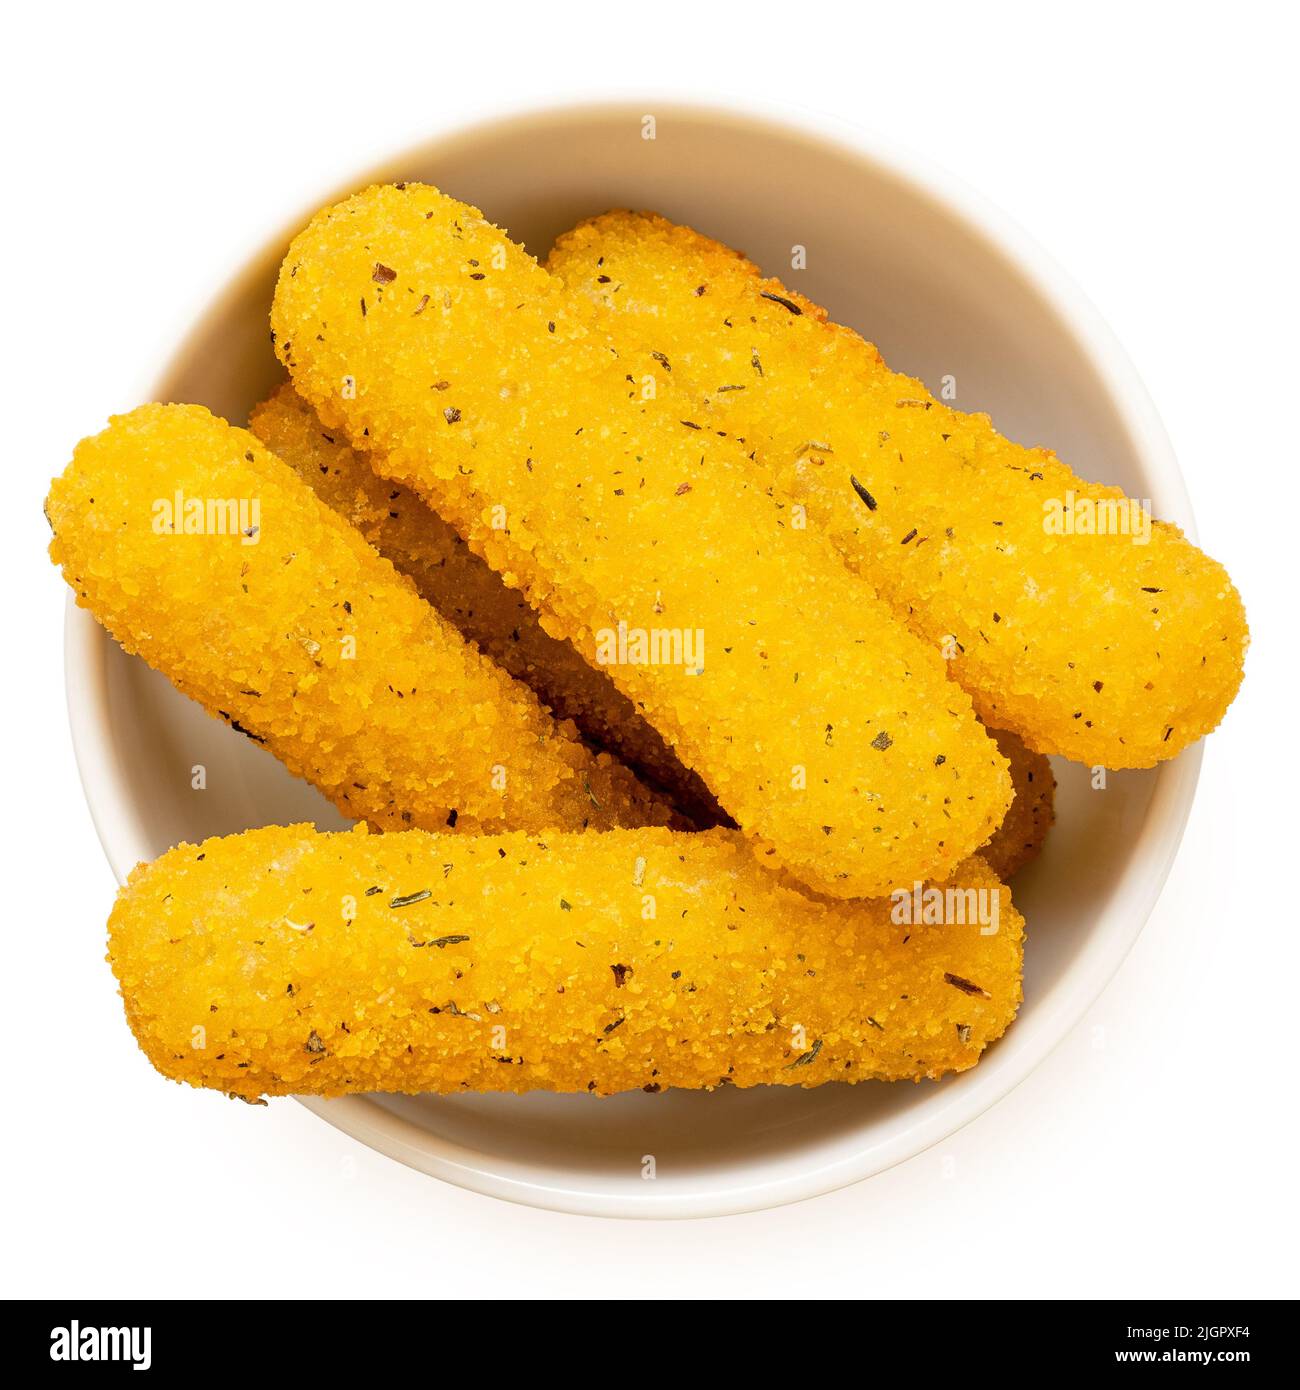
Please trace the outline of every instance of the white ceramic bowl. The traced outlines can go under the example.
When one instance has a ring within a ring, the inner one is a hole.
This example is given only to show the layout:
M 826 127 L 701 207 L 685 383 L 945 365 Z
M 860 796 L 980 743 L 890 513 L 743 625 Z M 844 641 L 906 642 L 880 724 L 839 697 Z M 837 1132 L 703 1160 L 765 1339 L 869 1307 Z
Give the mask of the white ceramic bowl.
M 1080 472 L 1153 500 L 1158 514 L 1190 528 L 1189 504 L 1166 436 L 1132 367 L 1093 310 L 1034 245 L 969 191 L 854 132 L 735 111 L 643 103 L 531 112 L 438 138 L 335 191 L 337 195 L 382 179 L 427 180 L 474 204 L 543 257 L 555 236 L 581 218 L 617 205 L 655 209 L 742 248 L 880 345 L 891 363 L 934 384 L 955 375 L 960 408 L 988 410 L 1004 433 L 1028 443 L 1050 443 Z M 359 1097 L 306 1103 L 320 1116 L 370 1146 L 435 1176 L 512 1201 L 595 1215 L 678 1217 L 739 1212 L 808 1197 L 871 1175 L 945 1138 L 1016 1086 L 1077 1021 L 1128 953 L 1160 890 L 1184 828 L 1200 765 L 1196 749 L 1156 772 L 1111 774 L 1105 794 L 1091 792 L 1084 768 L 1060 764 L 1059 821 L 1043 857 L 1016 881 L 1015 895 L 1029 922 L 1026 997 L 1018 1022 L 973 1071 L 937 1084 L 844 1086 L 628 1096 Z M 83 613 L 70 606 L 66 649 L 70 715 L 84 786 L 104 848 L 118 876 L 179 841 L 285 820 L 340 826 L 336 812 L 253 744 L 213 720 L 119 648 Z M 288 239 L 315 209 L 306 209 L 208 309 L 157 384 L 157 399 L 200 402 L 238 423 L 280 376 L 268 342 L 267 317 L 276 271 Z M 807 270 L 787 273 L 794 244 L 807 247 Z M 208 766 L 207 790 L 190 790 L 190 766 Z M 655 1155 L 655 1180 L 643 1178 L 643 1155 Z M 655 117 L 655 140 L 643 139 L 643 116 Z

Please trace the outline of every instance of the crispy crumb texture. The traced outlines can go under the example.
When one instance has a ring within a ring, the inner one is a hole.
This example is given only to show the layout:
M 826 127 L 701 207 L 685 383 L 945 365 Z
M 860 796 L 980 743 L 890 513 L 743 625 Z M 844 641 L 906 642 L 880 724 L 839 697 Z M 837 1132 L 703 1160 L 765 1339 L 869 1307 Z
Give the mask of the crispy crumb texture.
M 1030 751 L 1018 736 L 1008 731 L 995 731 L 994 736 L 1000 750 L 1008 762 L 1015 796 L 1001 825 L 987 844 L 980 849 L 979 855 L 1004 882 L 1009 879 L 1040 853 L 1055 819 L 1056 780 L 1047 756 Z
M 489 837 L 317 832 L 298 826 L 261 829 L 176 848 L 134 871 L 111 913 L 109 955 L 131 1027 L 154 1067 L 170 1078 L 244 1097 L 362 1092 L 563 1091 L 596 1092 L 935 1077 L 968 1068 L 1013 1019 L 1021 996 L 1022 921 L 1006 891 L 979 858 L 963 865 L 952 883 L 997 902 L 998 925 L 900 923 L 890 900 L 846 902 L 808 897 L 757 867 L 741 835 L 723 830 L 687 835 L 665 830 Z
M 952 674 L 971 694 L 986 724 L 1016 731 L 1030 748 L 1108 767 L 1146 767 L 1169 758 L 1217 726 L 1239 686 L 1248 634 L 1240 597 L 1223 567 L 1119 490 L 1082 480 L 1046 448 L 1023 448 L 999 435 L 986 415 L 961 413 L 930 394 L 921 382 L 888 370 L 875 348 L 727 247 L 655 215 L 613 211 L 562 236 L 547 264 L 576 294 L 607 309 L 605 322 L 634 375 L 660 355 L 673 361 L 672 383 L 715 426 L 746 437 L 762 479 L 807 508 L 809 525 L 821 531 L 929 645 L 950 651 Z
M 103 432 L 82 442 L 47 498 L 47 514 L 55 534 L 49 551 L 82 605 L 129 651 L 139 655 L 205 708 L 270 749 L 291 771 L 317 785 L 342 812 L 387 827 L 492 831 L 665 823 L 668 807 L 608 755 L 593 756 L 570 725 L 557 725 L 529 691 L 491 663 L 417 595 L 412 585 L 250 433 L 230 426 L 199 406 L 154 405 L 115 418 Z
M 287 383 L 252 411 L 249 429 L 404 575 L 412 580 L 418 592 L 466 637 L 514 677 L 530 687 L 559 719 L 570 719 L 587 735 L 668 791 L 676 803 L 699 823 L 716 825 L 726 817 L 698 777 L 682 766 L 663 740 L 605 675 L 585 662 L 568 643 L 547 635 L 528 601 L 471 551 L 462 538 L 407 487 L 378 477 L 363 454 L 352 449 L 341 431 L 327 429 L 309 405 Z
M 479 213 L 425 185 L 378 186 L 321 212 L 295 240 L 281 270 L 272 317 L 277 353 L 328 425 L 344 427 L 353 444 L 376 450 L 375 466 L 428 499 L 506 580 L 524 590 L 547 626 L 607 672 L 769 858 L 822 892 L 858 897 L 949 872 L 995 830 L 1011 797 L 1005 762 L 974 716 L 969 697 L 948 679 L 938 649 L 919 640 L 841 562 L 822 531 L 801 521 L 757 473 L 729 429 L 688 417 L 665 384 L 674 362 L 619 355 L 590 303 L 574 297 Z

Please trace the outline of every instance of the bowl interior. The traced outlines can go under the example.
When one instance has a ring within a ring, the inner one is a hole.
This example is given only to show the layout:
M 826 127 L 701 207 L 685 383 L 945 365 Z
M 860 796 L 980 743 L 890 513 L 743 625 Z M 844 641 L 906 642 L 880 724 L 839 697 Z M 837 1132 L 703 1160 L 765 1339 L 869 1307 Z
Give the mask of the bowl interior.
M 748 116 L 666 107 L 655 112 L 655 139 L 643 138 L 645 108 L 606 107 L 513 118 L 431 143 L 350 184 L 352 189 L 382 178 L 430 181 L 481 209 L 539 256 L 574 221 L 617 205 L 655 209 L 736 245 L 879 344 L 890 363 L 936 385 L 952 375 L 961 409 L 990 411 L 1003 434 L 1050 444 L 1082 474 L 1119 484 L 1174 521 L 1188 521 L 1178 475 L 1140 426 L 1141 388 L 1051 286 L 949 196 L 896 171 L 888 160 L 806 131 Z M 325 1118 L 395 1157 L 462 1184 L 538 1205 L 609 1214 L 684 1215 L 739 1210 L 812 1194 L 880 1169 L 941 1139 L 1013 1086 L 1064 1033 L 1118 965 L 1155 899 L 1186 817 L 1199 759 L 1194 752 L 1157 773 L 1109 773 L 1105 792 L 1092 789 L 1088 769 L 1058 762 L 1058 823 L 1043 857 L 1016 881 L 1015 895 L 1030 924 L 1025 1003 L 1017 1026 L 971 1073 L 933 1085 L 830 1085 L 805 1092 L 781 1088 L 707 1094 L 418 1098 L 355 1097 L 310 1105 Z M 79 760 L 104 847 L 119 875 L 177 842 L 274 822 L 311 820 L 328 829 L 345 824 L 317 792 L 289 776 L 268 754 L 192 705 L 74 610 L 68 623 L 69 695 Z M 206 312 L 156 388 L 157 399 L 200 402 L 237 423 L 281 375 L 270 349 L 267 316 L 277 267 L 293 225 Z M 790 270 L 793 247 L 806 247 L 807 269 Z M 191 789 L 192 767 L 206 766 L 206 789 Z

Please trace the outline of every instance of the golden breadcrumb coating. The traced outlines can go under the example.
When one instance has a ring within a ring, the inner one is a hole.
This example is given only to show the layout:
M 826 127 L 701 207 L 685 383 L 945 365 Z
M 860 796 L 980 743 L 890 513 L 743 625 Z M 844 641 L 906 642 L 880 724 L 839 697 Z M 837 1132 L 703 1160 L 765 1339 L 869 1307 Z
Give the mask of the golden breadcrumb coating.
M 875 348 L 725 246 L 656 216 L 615 211 L 562 237 L 548 264 L 575 292 L 614 312 L 604 318 L 630 371 L 638 375 L 660 355 L 672 361 L 672 383 L 714 426 L 745 437 L 759 467 L 757 477 L 807 508 L 809 525 L 828 534 L 842 554 L 925 640 L 951 656 L 952 676 L 970 692 L 985 723 L 1016 731 L 1031 748 L 1096 765 L 1142 768 L 1173 756 L 1219 724 L 1240 683 L 1248 631 L 1240 598 L 1223 568 L 1118 490 L 1082 480 L 1046 449 L 1026 449 L 999 436 L 986 415 L 961 413 L 932 396 L 919 381 L 888 370 Z
M 1048 757 L 1029 750 L 1018 736 L 1008 731 L 992 731 L 999 749 L 1008 760 L 1015 796 L 1001 825 L 987 844 L 980 849 L 979 855 L 1001 880 L 1008 880 L 1039 854 L 1055 819 L 1054 805 L 1056 782 Z
M 473 648 L 352 528 L 253 436 L 218 419 L 202 407 L 153 404 L 114 418 L 107 429 L 79 445 L 66 472 L 52 483 L 46 510 L 55 534 L 50 551 L 78 599 L 128 651 L 139 655 L 207 709 L 266 746 L 294 773 L 314 783 L 343 813 L 385 826 L 490 831 L 665 823 L 669 809 L 608 755 L 593 756 L 570 725 L 557 725 L 532 694 Z
M 321 212 L 295 240 L 281 269 L 272 318 L 278 353 L 328 426 L 343 426 L 355 445 L 379 451 L 374 466 L 423 495 L 509 583 L 523 588 L 549 630 L 605 669 L 751 837 L 804 882 L 838 896 L 864 896 L 948 872 L 994 831 L 1011 796 L 1006 766 L 935 649 L 919 641 L 843 566 L 822 534 L 793 525 L 788 505 L 770 494 L 735 441 L 686 418 L 672 401 L 657 400 L 606 340 L 593 307 L 567 296 L 536 262 L 474 210 L 425 185 L 378 186 Z
M 378 477 L 364 455 L 354 451 L 340 433 L 328 431 L 310 406 L 287 383 L 252 411 L 248 428 L 288 465 L 330 506 L 347 519 L 377 551 L 412 580 L 418 592 L 466 637 L 513 676 L 528 685 L 559 719 L 572 719 L 579 729 L 668 791 L 682 808 L 703 824 L 717 824 L 725 817 L 696 774 L 690 773 L 608 677 L 585 662 L 569 644 L 546 635 L 531 605 L 467 547 L 463 539 L 409 489 Z
M 978 857 L 961 866 L 941 904 L 911 912 L 916 897 L 848 902 L 805 896 L 758 867 L 741 835 L 724 829 L 692 834 L 660 830 L 485 837 L 317 832 L 275 826 L 177 848 L 133 872 L 109 919 L 109 956 L 134 1034 L 155 1068 L 170 1078 L 244 1097 L 355 1092 L 566 1091 L 596 1092 L 935 1077 L 969 1068 L 1013 1020 L 1021 995 L 1022 921 L 1007 892 Z

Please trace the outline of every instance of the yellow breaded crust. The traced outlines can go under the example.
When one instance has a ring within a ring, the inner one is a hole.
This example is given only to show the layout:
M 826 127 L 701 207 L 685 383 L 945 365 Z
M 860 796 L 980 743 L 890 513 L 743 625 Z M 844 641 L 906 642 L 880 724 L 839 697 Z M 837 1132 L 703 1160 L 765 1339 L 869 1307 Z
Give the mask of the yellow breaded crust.
M 293 773 L 314 783 L 343 813 L 385 826 L 491 831 L 666 823 L 669 809 L 608 755 L 593 756 L 569 725 L 557 725 L 532 694 L 474 649 L 352 528 L 254 437 L 195 406 L 154 404 L 114 418 L 105 431 L 80 443 L 67 470 L 51 486 L 46 508 L 55 536 L 49 551 L 83 606 L 125 647 L 165 674 L 184 693 L 270 749 Z M 201 503 L 203 533 L 184 533 L 190 503 Z M 244 519 L 216 508 L 226 502 L 245 505 Z
M 1011 796 L 1005 764 L 935 651 L 918 640 L 844 568 L 823 535 L 792 523 L 789 506 L 769 494 L 736 443 L 647 395 L 600 331 L 594 308 L 569 299 L 531 258 L 474 210 L 422 185 L 378 186 L 321 212 L 295 240 L 281 270 L 272 317 L 278 354 L 328 425 L 344 427 L 354 443 L 381 451 L 375 466 L 420 493 L 543 614 L 543 625 L 604 668 L 751 837 L 805 883 L 838 896 L 866 896 L 949 871 L 994 831 Z M 659 664 L 638 664 L 655 631 L 668 633 Z M 683 658 L 704 641 L 703 671 Z
M 572 719 L 580 730 L 665 789 L 682 809 L 702 824 L 717 824 L 726 817 L 697 776 L 684 768 L 662 739 L 607 677 L 586 663 L 569 644 L 548 636 L 528 602 L 467 547 L 455 530 L 403 485 L 381 479 L 340 433 L 328 431 L 310 405 L 287 384 L 251 411 L 249 429 L 404 575 L 412 580 L 421 597 L 509 674 L 529 686 L 559 719 Z
M 1008 761 L 1015 796 L 1001 825 L 987 844 L 979 850 L 980 856 L 1000 879 L 1006 881 L 1038 855 L 1055 820 L 1054 803 L 1056 780 L 1049 761 L 1045 756 L 1029 750 L 1018 736 L 1008 731 L 994 731 L 993 735 L 1002 754 Z
M 109 955 L 136 1038 L 154 1066 L 167 1077 L 251 1099 L 262 1095 L 543 1090 L 597 1092 L 933 1077 L 968 1068 L 1013 1019 L 1020 999 L 1023 922 L 1006 891 L 978 858 L 962 866 L 953 883 L 984 893 L 986 936 L 973 911 L 966 925 L 898 922 L 902 903 L 808 898 L 759 868 L 737 832 L 612 831 L 605 834 L 485 837 L 318 832 L 275 826 L 177 848 L 133 872 L 109 919 Z
M 952 676 L 970 692 L 985 723 L 1016 731 L 1034 750 L 1110 767 L 1144 767 L 1173 756 L 1217 725 L 1239 687 L 1248 635 L 1241 599 L 1224 570 L 1167 523 L 1150 523 L 1149 542 L 1134 542 L 1151 520 L 1145 510 L 1128 507 L 1120 490 L 1082 480 L 1046 449 L 1028 449 L 1000 437 L 986 415 L 960 413 L 929 394 L 921 382 L 888 370 L 874 347 L 728 248 L 654 215 L 613 212 L 561 237 L 548 263 L 572 290 L 611 311 L 604 319 L 634 374 L 657 352 L 673 361 L 672 381 L 716 426 L 746 437 L 765 480 L 808 508 L 809 524 L 827 533 L 842 554 L 925 640 L 951 655 Z M 1108 535 L 1081 531 L 1096 524 L 1099 502 Z

